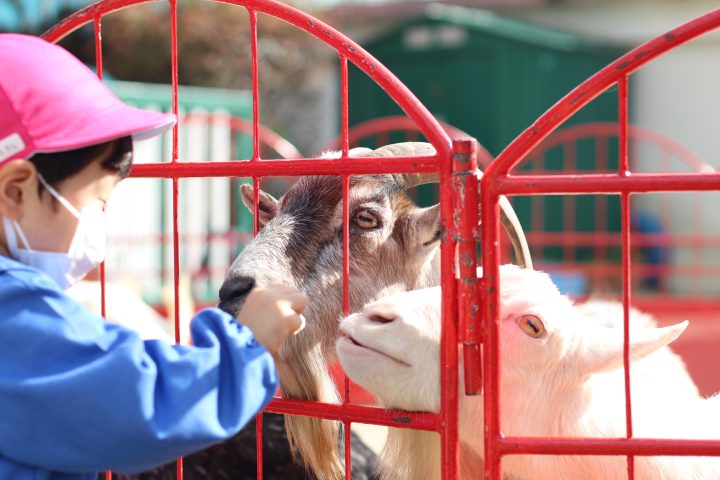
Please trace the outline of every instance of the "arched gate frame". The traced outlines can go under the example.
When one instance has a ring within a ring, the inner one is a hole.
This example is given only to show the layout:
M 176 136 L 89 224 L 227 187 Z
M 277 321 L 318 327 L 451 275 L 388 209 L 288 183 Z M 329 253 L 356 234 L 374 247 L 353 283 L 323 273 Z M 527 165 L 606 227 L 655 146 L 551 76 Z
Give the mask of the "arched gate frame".
M 484 275 L 480 282 L 478 299 L 483 318 L 481 325 L 485 353 L 483 358 L 485 433 L 485 478 L 495 480 L 502 479 L 501 461 L 504 455 L 524 454 L 571 455 L 627 455 L 628 479 L 634 479 L 634 455 L 659 455 L 720 456 L 720 441 L 691 439 L 673 440 L 633 438 L 628 342 L 629 308 L 631 302 L 630 273 L 630 234 L 629 199 L 631 194 L 657 192 L 720 190 L 720 175 L 712 173 L 635 173 L 630 171 L 628 157 L 628 76 L 654 59 L 720 26 L 720 10 L 715 10 L 668 32 L 627 53 L 582 83 L 540 117 L 510 144 L 487 169 L 481 181 L 482 193 L 482 234 Z M 499 261 L 500 257 L 498 196 L 566 194 L 573 195 L 590 193 L 621 196 L 622 270 L 624 321 L 624 351 L 626 426 L 626 438 L 552 438 L 503 436 L 500 421 L 501 404 L 498 400 L 500 391 L 499 298 Z M 553 175 L 532 174 L 512 175 L 513 170 L 545 138 L 567 119 L 602 93 L 616 85 L 618 89 L 619 168 L 616 173 L 563 174 Z
M 529 205 L 529 222 L 524 226 L 528 242 L 533 246 L 534 264 L 542 270 L 546 268 L 580 272 L 589 285 L 575 295 L 586 295 L 599 288 L 614 291 L 607 283 L 621 271 L 620 259 L 610 256 L 610 249 L 620 249 L 621 233 L 609 225 L 610 215 L 607 195 L 598 196 L 593 207 L 579 211 L 573 195 L 562 198 L 562 214 L 557 216 L 562 226 L 559 231 L 550 231 L 544 223 L 550 209 L 544 204 L 542 196 L 532 196 Z M 633 257 L 632 275 L 636 286 L 643 275 L 657 276 L 658 282 L 654 292 L 644 291 L 642 297 L 634 299 L 643 303 L 643 310 L 650 308 L 655 312 L 668 307 L 678 310 L 701 302 L 705 308 L 716 308 L 715 302 L 705 296 L 696 294 L 690 297 L 670 290 L 666 277 L 673 271 L 692 277 L 692 287 L 699 292 L 703 280 L 718 273 L 717 267 L 703 263 L 703 249 L 719 244 L 715 236 L 703 231 L 703 218 L 707 205 L 700 198 L 694 199 L 690 232 L 677 232 L 672 229 L 670 200 L 665 197 L 659 199 L 660 209 L 657 218 L 662 230 L 643 231 L 632 223 L 633 247 L 664 249 L 666 254 L 653 264 L 646 259 Z M 528 175 L 588 172 L 587 163 L 593 163 L 595 173 L 608 173 L 616 171 L 615 163 L 617 159 L 614 147 L 620 134 L 617 122 L 590 122 L 565 127 L 555 131 L 543 140 L 527 155 L 521 175 Z M 716 170 L 692 151 L 677 141 L 661 133 L 639 125 L 629 124 L 627 129 L 628 157 L 629 166 L 634 173 L 680 171 L 712 173 Z M 669 248 L 681 245 L 697 247 L 692 260 L 671 264 Z M 581 211 L 591 216 L 591 228 L 578 229 L 577 218 Z M 545 246 L 561 250 L 553 259 L 543 252 Z M 580 248 L 591 250 L 590 259 L 579 259 L 577 253 Z M 550 169 L 546 168 L 553 153 L 560 164 Z
M 453 219 L 454 208 L 453 179 L 457 179 L 455 186 L 462 190 L 463 179 L 472 179 L 476 158 L 475 142 L 471 140 L 451 140 L 435 118 L 391 72 L 352 40 L 326 24 L 296 9 L 272 0 L 207 0 L 244 7 L 249 14 L 252 67 L 253 129 L 253 156 L 249 161 L 181 162 L 178 157 L 178 127 L 174 127 L 172 161 L 164 163 L 135 165 L 131 173 L 132 178 L 158 178 L 171 180 L 173 193 L 173 232 L 175 311 L 179 312 L 178 186 L 180 179 L 196 177 L 252 177 L 255 194 L 255 233 L 258 229 L 259 179 L 264 176 L 293 175 L 339 175 L 343 181 L 343 293 L 344 313 L 348 314 L 349 241 L 348 202 L 349 176 L 356 174 L 409 172 L 414 173 L 438 172 L 440 176 L 441 227 L 443 232 L 441 244 L 442 317 L 441 378 L 441 414 L 388 411 L 350 403 L 349 384 L 346 378 L 342 404 L 329 404 L 277 398 L 265 409 L 270 412 L 303 415 L 342 421 L 345 427 L 345 451 L 346 477 L 350 479 L 350 423 L 355 422 L 436 431 L 441 435 L 443 478 L 454 479 L 458 476 L 457 407 L 458 364 L 457 291 L 453 262 L 457 241 Z M 311 34 L 335 50 L 339 56 L 340 76 L 342 155 L 339 159 L 306 158 L 289 160 L 261 159 L 259 144 L 259 87 L 257 42 L 259 13 L 280 19 Z M 348 158 L 348 62 L 352 63 L 385 90 L 402 109 L 436 150 L 436 155 L 425 157 L 404 157 L 375 159 Z M 158 0 L 101 0 L 70 16 L 42 35 L 47 41 L 56 42 L 86 24 L 94 24 L 97 72 L 102 79 L 102 20 L 105 15 L 131 6 L 153 2 Z M 165 0 L 169 6 L 171 29 L 170 45 L 173 113 L 178 114 L 178 63 L 177 0 Z M 262 433 L 261 416 L 257 416 L 257 424 L 259 479 L 262 479 Z M 466 371 L 479 371 L 479 357 L 475 355 Z M 182 479 L 182 459 L 178 459 L 177 478 Z M 464 250 L 474 250 L 475 245 L 474 241 L 465 243 Z M 180 339 L 179 322 L 176 314 L 176 339 Z M 101 278 L 104 285 L 105 273 L 102 267 Z M 477 190 L 469 194 L 477 200 Z M 476 343 L 473 350 L 480 351 Z

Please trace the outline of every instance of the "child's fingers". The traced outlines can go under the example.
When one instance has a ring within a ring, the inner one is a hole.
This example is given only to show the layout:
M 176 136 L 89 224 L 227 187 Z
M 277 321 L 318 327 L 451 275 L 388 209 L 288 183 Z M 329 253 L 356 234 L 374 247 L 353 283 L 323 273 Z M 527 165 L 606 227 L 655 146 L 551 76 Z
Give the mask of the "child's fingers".
M 293 295 L 289 296 L 290 306 L 296 313 L 301 314 L 304 310 L 307 304 L 307 298 L 303 294 L 298 291 L 298 292 Z
M 297 288 L 290 286 L 273 286 L 272 288 L 275 295 L 290 305 L 290 308 L 297 313 L 302 313 L 307 305 L 307 299 Z

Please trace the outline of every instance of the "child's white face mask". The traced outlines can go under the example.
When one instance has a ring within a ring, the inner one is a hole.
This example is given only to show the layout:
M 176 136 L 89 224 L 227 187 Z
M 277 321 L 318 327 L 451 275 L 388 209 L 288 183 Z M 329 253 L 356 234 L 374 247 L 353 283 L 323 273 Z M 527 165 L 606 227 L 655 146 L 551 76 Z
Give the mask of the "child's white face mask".
M 99 265 L 105 258 L 106 235 L 105 218 L 105 212 L 99 208 L 86 207 L 80 212 L 53 188 L 38 173 L 38 179 L 53 196 L 78 219 L 78 224 L 67 253 L 38 251 L 32 249 L 18 222 L 3 216 L 3 223 L 9 252 L 12 257 L 23 264 L 39 269 L 49 275 L 62 289 L 66 289 L 75 284 L 90 271 Z M 24 248 L 20 248 L 17 241 L 18 236 L 24 245 Z

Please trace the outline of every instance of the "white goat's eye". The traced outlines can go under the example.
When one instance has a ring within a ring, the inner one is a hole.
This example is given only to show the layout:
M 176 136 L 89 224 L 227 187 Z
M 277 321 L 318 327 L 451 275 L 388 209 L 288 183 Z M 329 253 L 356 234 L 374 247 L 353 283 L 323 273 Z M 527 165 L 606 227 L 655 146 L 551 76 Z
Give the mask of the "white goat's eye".
M 540 338 L 544 336 L 546 331 L 544 324 L 541 319 L 537 316 L 533 315 L 524 315 L 517 320 L 518 325 L 523 332 L 524 333 L 532 338 Z
M 377 227 L 379 223 L 377 217 L 374 213 L 367 209 L 363 209 L 356 212 L 353 219 L 354 223 L 359 227 L 365 229 L 373 229 Z

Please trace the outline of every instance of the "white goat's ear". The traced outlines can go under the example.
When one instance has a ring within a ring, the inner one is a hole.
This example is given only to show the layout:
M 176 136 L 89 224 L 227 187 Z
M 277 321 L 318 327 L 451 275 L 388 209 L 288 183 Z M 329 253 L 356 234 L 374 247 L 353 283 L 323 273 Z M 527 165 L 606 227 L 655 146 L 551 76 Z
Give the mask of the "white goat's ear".
M 262 228 L 276 215 L 278 208 L 278 200 L 271 195 L 261 190 L 259 192 L 259 227 Z M 246 184 L 242 184 L 240 187 L 242 200 L 244 204 L 250 212 L 254 214 L 254 189 L 252 185 Z
M 416 234 L 416 238 L 418 243 L 425 247 L 432 247 L 440 241 L 440 204 L 429 207 L 416 209 L 412 214 L 411 221 L 411 226 Z
M 612 370 L 623 367 L 623 352 L 624 346 L 622 329 L 608 328 L 595 330 L 586 344 L 582 346 L 578 356 L 580 360 L 577 366 L 580 372 L 598 373 Z M 660 328 L 644 328 L 630 331 L 630 361 L 632 362 L 640 360 L 669 344 L 681 335 L 688 325 L 688 320 L 671 326 Z

